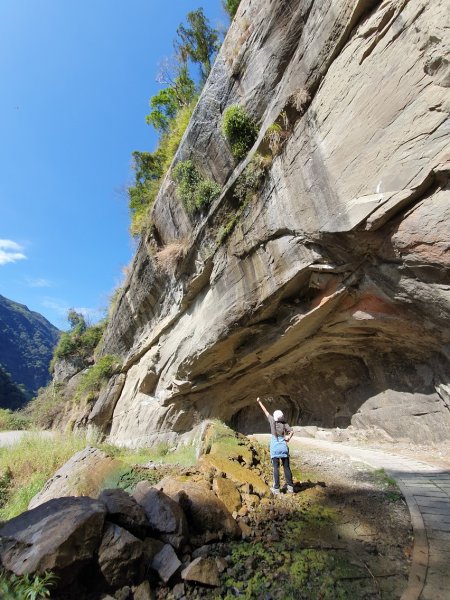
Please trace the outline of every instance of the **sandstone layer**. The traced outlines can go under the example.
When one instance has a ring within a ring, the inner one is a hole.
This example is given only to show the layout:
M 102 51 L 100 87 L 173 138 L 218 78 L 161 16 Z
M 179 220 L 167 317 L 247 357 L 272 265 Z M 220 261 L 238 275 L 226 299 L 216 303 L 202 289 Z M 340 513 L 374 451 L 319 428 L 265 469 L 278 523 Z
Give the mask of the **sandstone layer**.
M 191 159 L 205 175 L 223 186 L 222 194 L 203 215 L 189 215 L 178 197 L 169 171 L 152 211 L 153 231 L 143 236 L 104 338 L 102 352 L 123 357 L 122 385 L 111 385 L 112 396 L 92 411 L 93 422 L 101 411 L 109 416 L 101 425 L 115 443 L 133 446 L 177 437 L 208 417 L 219 417 L 244 432 L 267 429 L 255 401 L 256 394 L 270 398 L 268 408 L 281 408 L 293 424 L 344 427 L 352 423 L 362 428 L 379 427 L 391 436 L 434 442 L 450 437 L 450 287 L 449 95 L 448 32 L 450 8 L 449 0 L 330 0 L 242 0 L 174 161 Z M 258 191 L 243 212 L 231 234 L 221 243 L 217 232 L 237 211 L 233 185 L 256 151 L 267 151 L 264 135 L 273 122 L 283 123 L 286 133 Z M 237 165 L 221 132 L 222 112 L 231 104 L 242 104 L 260 126 L 260 136 L 245 161 Z M 182 241 L 188 249 L 174 272 L 164 272 L 155 261 L 155 240 L 158 250 Z

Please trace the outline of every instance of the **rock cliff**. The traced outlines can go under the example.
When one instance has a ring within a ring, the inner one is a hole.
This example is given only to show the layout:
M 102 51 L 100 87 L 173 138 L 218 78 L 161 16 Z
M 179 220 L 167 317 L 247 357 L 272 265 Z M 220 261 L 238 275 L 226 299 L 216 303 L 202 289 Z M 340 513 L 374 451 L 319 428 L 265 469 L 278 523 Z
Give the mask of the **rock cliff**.
M 332 427 L 379 427 L 391 436 L 434 442 L 450 437 L 450 337 L 449 136 L 450 84 L 448 32 L 449 0 L 401 0 L 242 0 L 174 161 L 191 159 L 203 174 L 223 186 L 221 196 L 201 216 L 190 216 L 177 196 L 170 170 L 153 208 L 153 232 L 143 236 L 104 338 L 102 353 L 122 356 L 124 366 L 92 411 L 115 444 L 136 445 L 178 436 L 207 417 L 218 417 L 245 432 L 265 427 L 254 396 L 271 396 L 291 422 Z M 219 242 L 218 231 L 236 215 L 235 183 L 256 152 L 267 152 L 266 131 L 274 122 L 282 125 L 283 137 L 258 189 L 241 213 L 230 235 Z M 221 130 L 222 112 L 233 103 L 242 105 L 259 125 L 259 137 L 246 159 L 237 165 Z M 154 252 L 181 242 L 187 250 L 173 271 L 161 269 Z

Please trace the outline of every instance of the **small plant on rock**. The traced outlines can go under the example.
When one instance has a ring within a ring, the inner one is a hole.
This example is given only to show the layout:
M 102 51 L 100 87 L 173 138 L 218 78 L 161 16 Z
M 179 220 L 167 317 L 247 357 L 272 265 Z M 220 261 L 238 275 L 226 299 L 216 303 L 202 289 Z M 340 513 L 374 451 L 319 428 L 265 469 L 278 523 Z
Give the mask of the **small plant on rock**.
M 192 214 L 196 210 L 200 210 L 208 206 L 219 195 L 221 190 L 220 186 L 210 179 L 204 178 L 191 160 L 181 161 L 173 168 L 173 178 L 177 185 L 176 187 L 177 193 L 183 202 L 188 212 Z
M 83 376 L 77 388 L 76 396 L 79 397 L 86 395 L 95 395 L 114 373 L 117 373 L 121 367 L 121 363 L 118 357 L 111 355 L 105 355 L 98 360 Z
M 221 191 L 221 187 L 210 179 L 203 179 L 198 185 L 195 194 L 195 204 L 197 208 L 203 208 L 208 206 L 212 201 L 218 197 Z
M 259 154 L 255 154 L 252 159 L 241 174 L 237 180 L 234 191 L 234 197 L 242 203 L 245 202 L 249 202 L 256 193 L 260 187 L 265 175 L 268 162 L 266 158 Z
M 232 105 L 225 110 L 222 122 L 222 130 L 224 135 L 230 144 L 232 155 L 239 160 L 243 159 L 256 141 L 258 133 L 257 127 L 253 120 L 248 115 L 244 108 L 238 105 Z
M 299 113 L 304 114 L 306 107 L 309 103 L 311 99 L 309 92 L 304 88 L 300 88 L 292 93 L 289 99 L 289 102 Z
M 0 597 L 4 600 L 38 600 L 50 597 L 50 588 L 53 587 L 57 579 L 53 573 L 49 572 L 45 572 L 43 576 L 27 574 L 20 576 L 12 574 L 0 573 Z
M 239 208 L 219 230 L 216 240 L 219 245 L 230 235 L 238 221 L 252 199 L 258 191 L 262 183 L 271 160 L 257 153 L 254 156 L 237 180 L 234 189 L 234 196 L 239 202 Z
M 158 269 L 168 274 L 173 274 L 175 271 L 178 264 L 185 256 L 187 248 L 187 240 L 182 240 L 180 241 L 175 241 L 165 246 L 155 254 L 155 258 Z
M 274 123 L 267 130 L 264 139 L 268 144 L 273 156 L 275 156 L 280 152 L 283 140 L 285 137 L 285 133 L 280 124 Z

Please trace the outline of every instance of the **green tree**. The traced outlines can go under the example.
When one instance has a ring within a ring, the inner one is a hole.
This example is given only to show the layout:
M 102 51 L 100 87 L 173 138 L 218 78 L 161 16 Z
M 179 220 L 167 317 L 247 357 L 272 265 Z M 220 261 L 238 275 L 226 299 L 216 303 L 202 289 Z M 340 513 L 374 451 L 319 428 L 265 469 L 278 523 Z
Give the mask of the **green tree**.
M 72 331 L 76 331 L 78 333 L 83 333 L 87 328 L 87 324 L 85 318 L 82 313 L 77 312 L 73 309 L 69 309 L 67 315 L 67 319 L 70 325 Z
M 182 63 L 176 67 L 177 71 L 176 77 L 172 77 L 169 70 L 165 69 L 159 77 L 160 82 L 165 83 L 169 86 L 163 89 L 150 99 L 150 105 L 151 111 L 146 117 L 147 124 L 152 125 L 159 133 L 164 134 L 168 132 L 171 122 L 175 117 L 178 111 L 183 108 L 189 106 L 196 94 L 195 84 L 189 74 L 186 62 Z
M 210 26 L 209 21 L 205 16 L 202 7 L 187 14 L 187 25 L 182 24 L 178 27 L 177 32 L 179 39 L 175 43 L 175 47 L 179 56 L 183 62 L 190 60 L 195 64 L 199 65 L 202 85 L 205 82 L 211 70 L 212 64 L 220 45 L 218 32 Z
M 225 9 L 229 14 L 232 19 L 235 15 L 237 11 L 238 7 L 240 3 L 240 0 L 224 0 L 223 4 Z
M 152 153 L 146 152 L 135 151 L 132 153 L 133 161 L 133 168 L 135 172 L 135 180 L 137 185 L 143 185 L 155 180 L 157 180 L 162 176 L 164 159 L 163 153 L 157 151 Z

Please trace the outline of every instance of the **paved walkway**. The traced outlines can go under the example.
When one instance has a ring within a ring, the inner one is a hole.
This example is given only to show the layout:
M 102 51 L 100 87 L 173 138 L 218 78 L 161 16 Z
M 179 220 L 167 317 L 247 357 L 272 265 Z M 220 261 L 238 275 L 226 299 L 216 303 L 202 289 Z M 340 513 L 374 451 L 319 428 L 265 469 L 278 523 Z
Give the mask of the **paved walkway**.
M 396 455 L 389 452 L 356 447 L 339 443 L 295 436 L 290 443 L 298 448 L 305 447 L 320 449 L 337 454 L 342 454 L 369 464 L 376 468 L 382 468 L 391 476 L 395 478 L 408 504 L 414 533 L 414 546 L 411 569 L 407 588 L 400 600 L 450 600 L 450 471 L 427 463 Z
M 31 435 L 37 435 L 50 438 L 54 435 L 53 432 L 46 431 L 34 432 L 25 431 L 21 430 L 15 431 L 6 431 L 0 432 L 0 447 L 8 447 L 20 441 L 24 436 Z

